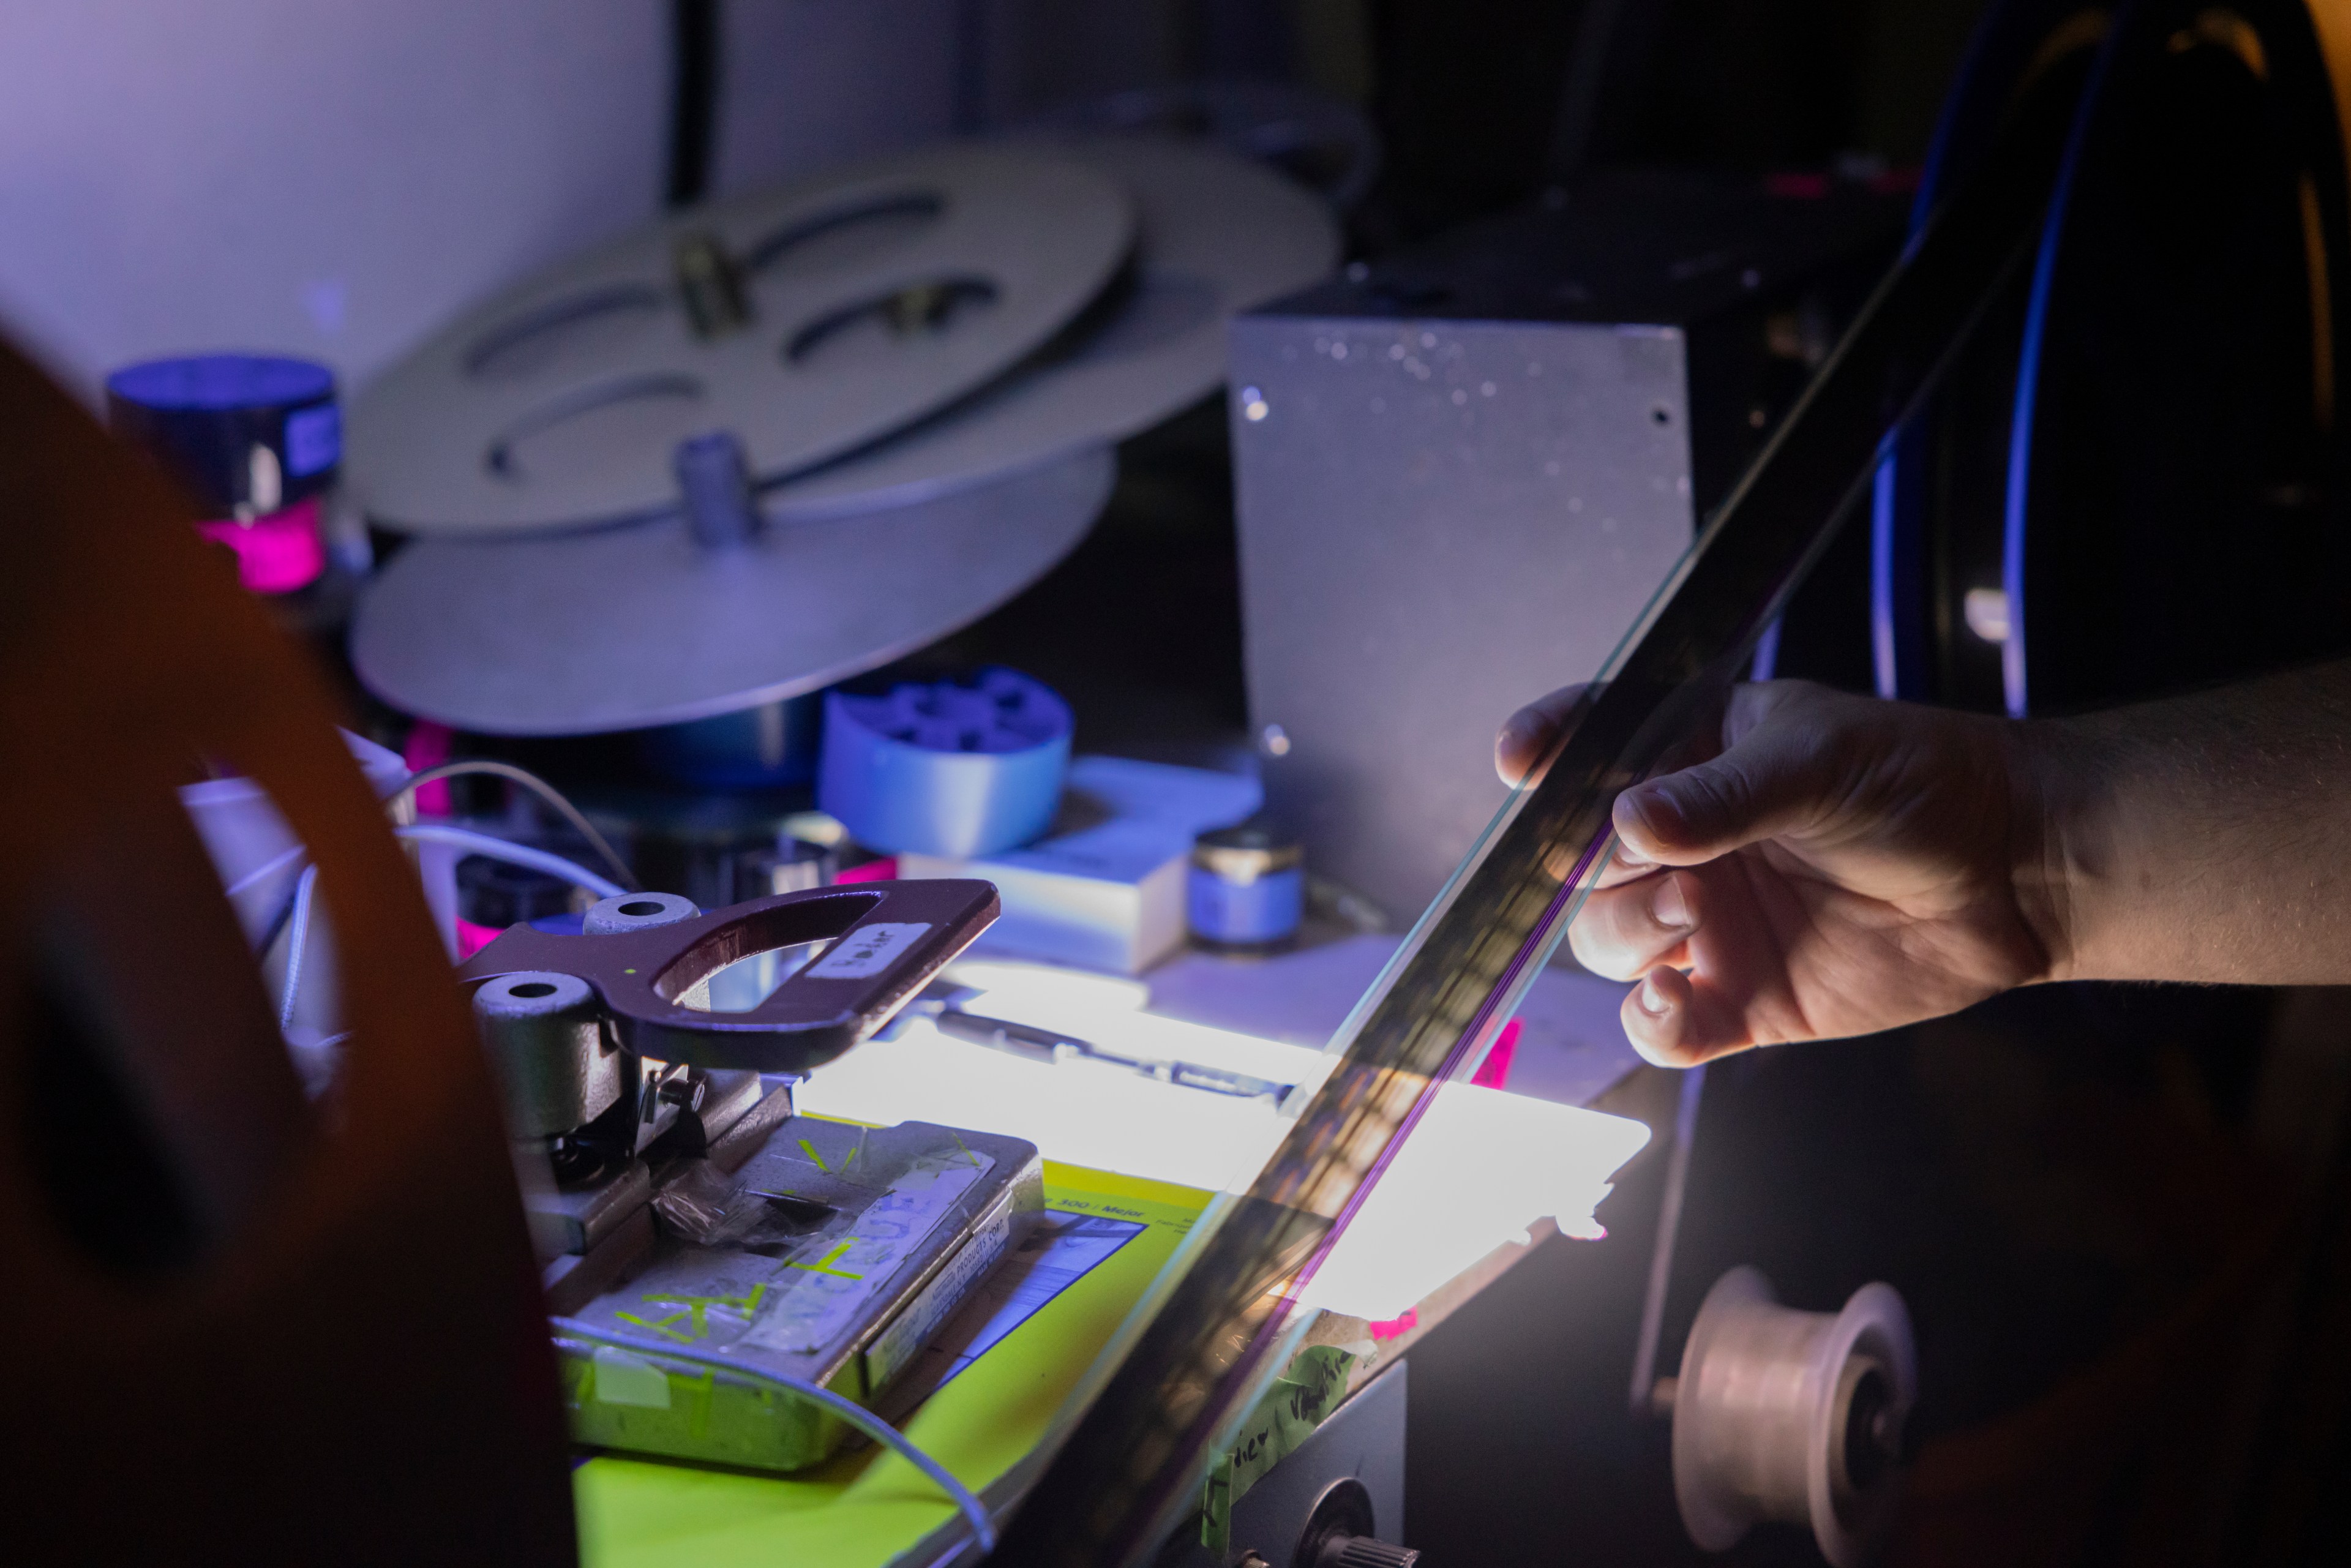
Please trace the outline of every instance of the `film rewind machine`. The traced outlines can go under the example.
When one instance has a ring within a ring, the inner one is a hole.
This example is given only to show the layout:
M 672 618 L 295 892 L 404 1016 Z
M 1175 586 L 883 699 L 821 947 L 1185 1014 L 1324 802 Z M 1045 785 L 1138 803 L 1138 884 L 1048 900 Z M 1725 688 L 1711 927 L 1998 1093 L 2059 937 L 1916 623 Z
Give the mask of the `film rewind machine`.
M 932 1333 L 1048 1220 L 1035 1143 L 927 1121 L 873 1127 L 799 1112 L 795 1087 L 904 1012 L 998 915 L 993 888 L 958 878 L 835 886 L 702 910 L 678 894 L 622 892 L 586 909 L 576 935 L 515 926 L 461 966 L 473 1027 L 441 1004 L 411 884 L 329 745 L 325 701 L 195 561 L 172 507 L 19 361 L 5 395 L 46 444 L 10 447 L 11 480 L 89 526 L 65 540 L 13 540 L 12 579 L 57 586 L 23 646 L 53 651 L 68 608 L 115 629 L 149 620 L 211 653 L 176 671 L 151 638 L 122 637 L 104 702 L 78 716 L 10 653 L 8 726 L 54 737 L 59 777 L 24 786 L 6 820 L 45 819 L 79 853 L 133 819 L 196 904 L 212 895 L 182 831 L 85 783 L 100 766 L 159 795 L 170 751 L 230 758 L 276 796 L 317 859 L 348 963 L 343 1145 L 317 1145 L 257 1116 L 204 1214 L 249 1258 L 208 1298 L 163 1310 L 92 1287 L 37 1230 L 7 1234 L 31 1281 L 73 1309 L 66 1351 L 139 1397 L 217 1398 L 216 1347 L 272 1310 L 289 1323 L 279 1385 L 245 1385 L 289 1495 L 277 1545 L 315 1542 L 377 1495 L 441 1496 L 437 1517 L 389 1521 L 380 1551 L 422 1556 L 455 1531 L 518 1561 L 561 1561 L 573 1541 L 553 1390 L 567 1393 L 572 1439 L 632 1454 L 779 1473 L 821 1465 L 875 1421 Z M 1076 1563 L 1186 1561 L 1202 1485 L 1311 1345 L 1301 1299 L 1447 1082 L 1470 1070 L 1528 998 L 1607 852 L 1607 803 L 1693 730 L 1786 616 L 1792 645 L 1804 580 L 1878 471 L 1886 431 L 1944 419 L 1996 302 L 2021 289 L 2102 74 L 2170 46 L 2178 7 L 2141 6 L 2050 53 L 2048 7 L 2000 7 L 1954 115 L 1974 114 L 1903 254 L 1749 465 L 1694 430 L 1656 475 L 1694 543 L 1661 511 L 1665 585 L 1614 653 L 1590 656 L 1606 683 L 1573 736 L 1449 878 L 1387 854 L 1365 823 L 1427 805 L 1364 797 L 1354 815 L 1311 826 L 1363 880 L 1432 904 L 1299 1095 L 1270 1158 L 1197 1232 L 1034 1456 L 902 1560 Z M 1101 504 L 1108 466 L 1025 393 L 980 406 L 998 436 L 962 444 L 951 420 L 909 448 L 871 444 L 1023 361 L 1117 264 L 1117 204 L 1073 177 L 1057 190 L 1101 241 L 1068 277 L 999 280 L 1006 299 L 1055 294 L 962 368 L 909 391 L 882 372 L 831 411 L 838 428 L 747 430 L 712 501 L 678 512 L 665 461 L 639 494 L 597 478 L 633 439 L 667 458 L 661 396 L 569 428 L 510 400 L 486 414 L 437 395 L 483 342 L 473 323 L 407 368 L 413 394 L 370 458 L 427 537 L 394 559 L 361 615 L 354 658 L 371 686 L 405 707 L 495 735 L 644 729 L 793 701 L 966 619 L 1060 556 Z M 1735 1271 L 1706 1295 L 1673 1377 L 1636 1373 L 1637 1402 L 1667 1418 L 1680 1519 L 1701 1546 L 1729 1547 L 1759 1520 L 1802 1524 L 1838 1565 L 1864 1561 L 1890 1527 L 1918 1375 L 1900 1299 L 1872 1286 L 1833 1314 L 1781 1308 L 1760 1276 Z M 788 595 L 835 569 L 789 555 L 777 516 L 855 508 L 889 496 L 859 550 L 887 558 L 904 621 L 881 631 L 811 611 L 791 632 L 747 632 L 731 665 L 599 636 L 574 610 L 580 583 L 625 584 L 654 611 L 716 559 Z M 1235 335 L 1242 509 L 1291 504 L 1293 420 L 1301 342 L 1336 377 L 1329 344 L 1449 331 L 1435 290 L 1491 284 L 1470 255 L 1375 272 L 1249 318 Z M 1228 1533 L 1217 1562 L 1405 1563 L 1337 1450 L 1402 1395 L 1395 1375 L 1362 1385 L 1257 1485 L 1265 1534 Z M 50 946 L 14 941 L 32 989 L 71 1015 L 125 936 L 47 846 L 25 841 L 1 862 L 27 902 L 68 885 Z M 437 1228 L 435 1289 L 329 1238 L 372 1217 L 399 1182 Z M 354 1344 L 402 1346 L 342 1417 L 371 1422 L 382 1453 L 349 1464 L 304 1391 Z M 1294 727 L 1301 768 L 1325 756 L 1303 657 L 1252 625 L 1259 716 Z M 1632 377 L 1687 373 L 1690 400 L 1626 399 L 1650 432 L 1700 424 L 1719 305 L 1688 313 L 1687 366 L 1646 367 L 1573 301 Z M 234 1535 L 230 1454 L 143 1463 L 185 1518 Z M 748 1011 L 715 1012 L 696 989 L 746 955 L 782 950 L 799 966 Z M 191 1054 L 272 1095 L 266 1019 L 209 1031 Z M 998 523 L 1012 528 L 1004 581 L 925 572 L 914 545 L 955 549 Z M 174 563 L 185 581 L 118 595 L 94 560 L 118 534 Z M 239 961 L 242 951 L 185 936 L 146 967 L 168 983 Z M 20 1466 L 5 1497 L 89 1496 L 70 1456 Z M 314 1208 L 292 1215 L 256 1206 L 262 1173 L 310 1160 Z M 75 1431 L 73 1375 L 32 1368 L 26 1409 Z M 167 1001 L 124 981 L 122 1015 L 167 1043 L 190 1035 Z M 478 1200 L 507 1180 L 497 1120 L 527 1157 L 519 1223 Z M 443 459 L 494 424 L 513 485 Z M 329 1288 L 365 1305 L 349 1331 L 297 1310 Z M 1035 175 L 977 155 L 930 178 L 979 183 Z M 1313 821 L 1314 779 L 1271 765 L 1267 783 Z M 72 456 L 107 505 L 87 506 L 38 453 Z M 513 1387 L 462 1423 L 439 1389 Z M 495 339 L 521 382 L 538 362 L 525 333 Z M 2281 76 L 2301 37 L 2261 10 Z M 623 298 L 610 276 L 612 256 L 582 270 L 594 298 Z M 513 1276 L 522 1229 L 540 1260 L 536 1289 Z M 556 650 L 534 662 L 504 656 L 501 636 Z M 1254 573 L 1295 565 L 1246 538 Z M 784 499 L 764 517 L 743 504 L 753 486 Z
M 514 930 L 465 965 L 482 1035 L 508 1085 L 509 1124 L 518 1137 L 544 1140 L 554 1188 L 527 1197 L 525 1208 L 544 1255 L 549 1309 L 585 1334 L 644 1333 L 647 1303 L 680 1302 L 700 1328 L 732 1322 L 737 1334 L 711 1333 L 695 1343 L 748 1366 L 872 1399 L 1041 1209 L 1040 1165 L 1034 1145 L 986 1134 L 911 1124 L 873 1130 L 792 1115 L 790 1080 L 845 1051 L 883 1021 L 993 917 L 996 895 L 987 884 L 940 881 L 781 896 L 705 916 L 674 894 L 625 894 L 591 907 L 578 936 Z M 575 1434 L 600 1446 L 782 1471 L 826 1458 L 849 1432 L 827 1412 L 729 1389 L 691 1420 L 667 1402 L 577 1401 Z M 814 943 L 827 949 L 748 1013 L 716 1015 L 684 1004 L 697 983 L 741 955 Z

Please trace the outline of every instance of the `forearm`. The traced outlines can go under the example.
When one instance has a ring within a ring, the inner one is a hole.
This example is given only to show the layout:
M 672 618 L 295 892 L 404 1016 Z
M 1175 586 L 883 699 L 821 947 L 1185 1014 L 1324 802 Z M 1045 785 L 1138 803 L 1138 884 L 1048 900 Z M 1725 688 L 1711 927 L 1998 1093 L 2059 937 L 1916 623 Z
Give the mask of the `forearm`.
M 2044 825 L 2023 835 L 2018 852 L 2018 896 L 2050 947 L 2052 978 L 2157 979 L 2256 984 L 2351 983 L 2351 664 L 2344 662 L 2176 699 L 2070 719 L 2026 724 L 2013 733 L 2028 808 L 2019 816 Z

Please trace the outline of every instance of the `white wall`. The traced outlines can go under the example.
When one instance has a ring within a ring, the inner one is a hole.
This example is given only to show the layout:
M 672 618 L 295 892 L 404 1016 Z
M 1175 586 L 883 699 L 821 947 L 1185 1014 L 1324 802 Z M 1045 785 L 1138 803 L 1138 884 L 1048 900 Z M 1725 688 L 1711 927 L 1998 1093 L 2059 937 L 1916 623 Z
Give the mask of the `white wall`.
M 0 0 L 0 324 L 91 398 L 109 368 L 158 354 L 233 349 L 296 353 L 330 362 L 355 387 L 475 298 L 655 214 L 665 183 L 672 63 L 669 0 Z M 1062 98 L 1167 77 L 1175 66 L 1171 0 L 728 0 L 712 193 L 747 190 L 954 130 L 963 37 L 977 42 L 964 106 L 979 123 L 998 122 Z
M 110 366 L 153 354 L 234 347 L 314 355 L 362 380 L 466 301 L 522 271 L 651 215 L 661 194 L 669 86 L 667 11 L 663 0 L 8 0 L 0 6 L 0 317 L 87 392 Z
M 773 184 L 846 160 L 949 135 L 954 126 L 958 69 L 958 13 L 967 0 L 727 0 L 724 12 L 723 64 L 709 189 L 715 197 Z

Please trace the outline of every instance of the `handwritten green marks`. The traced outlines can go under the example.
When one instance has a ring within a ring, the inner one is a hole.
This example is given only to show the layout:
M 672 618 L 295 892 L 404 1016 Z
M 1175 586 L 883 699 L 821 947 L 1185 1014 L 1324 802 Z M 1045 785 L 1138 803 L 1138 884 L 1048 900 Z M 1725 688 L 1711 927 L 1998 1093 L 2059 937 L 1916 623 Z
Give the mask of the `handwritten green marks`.
M 856 1242 L 858 1239 L 852 1236 L 844 1239 L 822 1258 L 812 1263 L 795 1261 L 789 1263 L 788 1267 L 851 1281 L 863 1280 L 864 1275 L 840 1270 L 834 1267 Z
M 652 1321 L 626 1312 L 614 1314 L 621 1320 L 679 1343 L 691 1344 L 708 1333 L 707 1311 L 717 1307 L 747 1318 L 757 1310 L 768 1287 L 763 1282 L 741 1296 L 702 1296 L 668 1292 L 648 1294 L 643 1299 L 646 1302 L 674 1306 L 676 1310 Z M 689 1322 L 685 1330 L 675 1327 L 682 1321 Z

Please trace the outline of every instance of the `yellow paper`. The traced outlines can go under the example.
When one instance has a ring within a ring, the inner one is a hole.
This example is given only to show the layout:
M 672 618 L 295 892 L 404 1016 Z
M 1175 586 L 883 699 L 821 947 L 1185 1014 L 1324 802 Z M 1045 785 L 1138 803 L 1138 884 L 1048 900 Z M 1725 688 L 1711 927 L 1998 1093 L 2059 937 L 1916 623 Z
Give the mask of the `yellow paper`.
M 575 1499 L 584 1561 L 593 1568 L 768 1568 L 785 1561 L 799 1568 L 882 1568 L 957 1512 L 931 1482 L 896 1456 L 869 1446 L 790 1477 L 760 1476 L 611 1457 L 594 1458 L 574 1472 Z M 1106 1216 L 1142 1223 L 1145 1228 L 1056 1296 L 933 1396 L 905 1427 L 907 1437 L 977 1492 L 999 1478 L 1041 1440 L 1062 1403 L 1210 1199 L 1207 1193 L 1048 1162 L 1044 1171 L 1049 1209 Z

